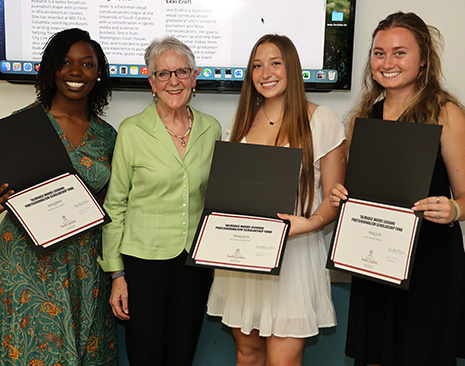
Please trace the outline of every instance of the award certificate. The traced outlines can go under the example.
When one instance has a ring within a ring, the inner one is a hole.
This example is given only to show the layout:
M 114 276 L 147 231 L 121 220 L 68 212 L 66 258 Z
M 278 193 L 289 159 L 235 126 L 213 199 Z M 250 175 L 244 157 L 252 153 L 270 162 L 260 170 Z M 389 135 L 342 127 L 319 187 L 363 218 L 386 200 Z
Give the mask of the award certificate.
M 415 202 L 428 196 L 436 160 L 438 155 L 442 126 L 407 122 L 357 118 L 355 122 L 344 184 L 349 194 L 349 200 L 340 205 L 338 219 L 334 229 L 327 264 L 327 268 L 349 273 L 362 278 L 405 290 L 409 289 L 417 242 L 423 218 L 422 212 L 415 213 L 410 209 Z
M 211 266 L 218 268 L 225 268 L 275 274 L 279 273 L 280 262 L 285 243 L 285 239 L 289 226 L 286 222 L 276 219 L 213 212 L 205 216 L 197 240 L 194 245 L 192 257 L 196 264 Z
M 334 235 L 334 241 L 330 257 L 334 264 L 334 267 L 392 283 L 398 285 L 408 276 L 414 241 L 419 219 L 411 209 L 392 206 L 355 199 L 350 199 L 341 206 L 340 216 Z
M 36 247 L 46 248 L 82 232 L 104 223 L 105 213 L 79 177 L 74 174 L 66 173 L 12 195 L 5 203 L 28 234 Z

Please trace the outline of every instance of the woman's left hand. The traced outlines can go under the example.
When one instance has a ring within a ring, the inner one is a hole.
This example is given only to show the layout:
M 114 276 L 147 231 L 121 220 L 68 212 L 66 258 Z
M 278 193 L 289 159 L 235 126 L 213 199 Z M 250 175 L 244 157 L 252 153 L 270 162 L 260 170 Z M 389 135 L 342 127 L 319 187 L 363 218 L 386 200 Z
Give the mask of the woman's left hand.
M 424 199 L 417 201 L 412 208 L 412 210 L 417 211 L 424 211 L 424 218 L 432 222 L 443 224 L 447 224 L 451 222 L 455 216 L 455 208 L 453 204 L 447 197 L 443 196 L 436 196 L 432 197 L 428 197 Z

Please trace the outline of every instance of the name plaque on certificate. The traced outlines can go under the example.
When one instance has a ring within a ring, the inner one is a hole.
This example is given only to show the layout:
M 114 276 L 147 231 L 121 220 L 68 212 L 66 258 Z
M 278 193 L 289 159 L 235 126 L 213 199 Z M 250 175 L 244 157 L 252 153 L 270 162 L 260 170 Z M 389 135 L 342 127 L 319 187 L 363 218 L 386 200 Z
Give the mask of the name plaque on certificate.
M 104 223 L 105 213 L 79 177 L 68 173 L 57 177 L 12 195 L 5 204 L 25 230 L 33 244 L 39 251 Z
M 279 265 L 285 239 L 289 226 L 286 222 L 276 219 L 216 213 L 205 216 L 198 239 L 195 244 L 192 257 L 198 264 L 211 265 L 217 268 L 236 269 L 244 269 L 259 272 L 270 273 L 276 271 Z
M 399 207 L 377 204 L 361 200 L 349 199 L 342 207 L 335 233 L 335 237 L 330 258 L 336 268 L 343 269 L 375 278 L 398 285 L 407 279 L 413 248 L 414 241 L 419 219 L 412 210 Z
M 344 185 L 349 193 L 349 199 L 341 203 L 332 238 L 327 264 L 327 268 L 344 272 L 367 279 L 408 290 L 412 265 L 414 260 L 416 243 L 423 218 L 422 213 L 414 212 L 411 208 L 415 202 L 428 196 L 431 181 L 438 152 L 442 127 L 438 125 L 430 125 L 415 123 L 358 118 L 355 123 Z
M 205 205 L 186 264 L 191 265 L 275 275 L 279 275 L 289 229 L 289 222 L 278 218 L 277 213 L 293 213 L 295 204 L 302 153 L 301 149 L 216 141 L 215 149 L 207 189 Z

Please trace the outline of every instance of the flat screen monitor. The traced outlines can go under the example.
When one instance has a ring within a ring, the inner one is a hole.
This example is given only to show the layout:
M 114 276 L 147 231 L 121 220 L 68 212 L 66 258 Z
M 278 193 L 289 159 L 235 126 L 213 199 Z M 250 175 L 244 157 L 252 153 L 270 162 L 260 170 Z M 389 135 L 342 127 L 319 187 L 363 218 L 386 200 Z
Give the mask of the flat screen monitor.
M 167 35 L 176 37 L 190 46 L 195 55 L 198 68 L 197 91 L 229 93 L 240 91 L 250 51 L 257 40 L 264 34 L 274 33 L 288 36 L 296 46 L 301 60 L 303 77 L 306 91 L 350 90 L 351 84 L 355 4 L 355 0 L 0 0 L 0 79 L 20 83 L 32 83 L 35 79 L 44 46 L 51 35 L 63 29 L 77 27 L 89 31 L 91 37 L 99 42 L 107 55 L 112 83 L 115 89 L 149 89 L 148 71 L 143 58 L 145 49 L 152 39 Z

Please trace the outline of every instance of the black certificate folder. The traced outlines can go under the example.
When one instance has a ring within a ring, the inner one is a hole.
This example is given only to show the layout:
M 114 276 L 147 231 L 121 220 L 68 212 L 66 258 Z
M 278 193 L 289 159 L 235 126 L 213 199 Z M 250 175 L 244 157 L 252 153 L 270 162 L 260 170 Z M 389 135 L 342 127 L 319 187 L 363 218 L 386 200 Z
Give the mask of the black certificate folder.
M 187 264 L 217 268 L 273 274 L 278 275 L 289 229 L 289 223 L 278 218 L 277 213 L 294 213 L 302 154 L 302 149 L 217 141 L 215 147 L 208 184 L 204 209 L 188 259 Z
M 409 279 L 415 252 L 415 246 L 423 216 L 410 209 L 416 201 L 428 196 L 429 190 L 438 152 L 442 127 L 438 125 L 431 125 L 357 118 L 355 124 L 344 186 L 345 185 L 350 195 L 348 200 L 341 203 L 336 224 L 334 230 L 327 264 L 327 268 L 337 270 L 404 289 L 409 288 Z
M 55 176 L 68 172 L 76 173 L 64 146 L 42 107 L 39 105 L 7 117 L 0 120 L 0 128 L 2 132 L 2 169 L 0 169 L 0 184 L 8 182 L 10 189 L 18 192 Z

